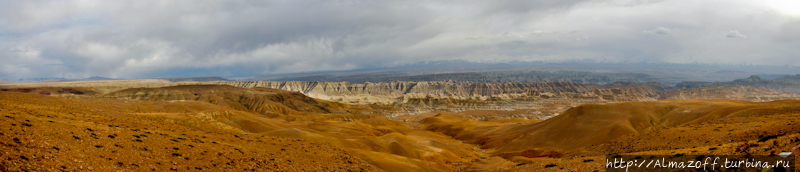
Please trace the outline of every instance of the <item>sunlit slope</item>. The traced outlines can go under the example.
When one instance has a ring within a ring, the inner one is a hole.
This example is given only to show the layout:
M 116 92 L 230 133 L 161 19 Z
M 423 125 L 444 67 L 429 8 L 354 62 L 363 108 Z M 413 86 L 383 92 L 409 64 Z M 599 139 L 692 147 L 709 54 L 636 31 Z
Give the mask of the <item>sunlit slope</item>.
M 175 101 L 192 100 L 212 103 L 217 105 L 234 109 L 255 112 L 273 117 L 280 115 L 296 115 L 312 113 L 346 113 L 345 109 L 349 105 L 318 100 L 306 96 L 301 93 L 267 88 L 254 88 L 248 89 L 222 85 L 185 85 L 156 88 L 132 88 L 114 92 L 105 95 L 102 97 L 121 99 L 140 100 L 163 101 Z
M 545 121 L 502 118 L 519 112 L 470 111 L 453 114 L 444 113 L 421 120 L 388 120 L 372 108 L 383 108 L 378 105 L 349 105 L 314 99 L 299 93 L 274 89 L 205 85 L 157 88 L 133 88 L 105 94 L 84 94 L 86 99 L 65 99 L 46 95 L 0 92 L 0 153 L 0 168 L 43 171 L 63 169 L 68 171 L 93 169 L 105 171 L 116 170 L 145 171 L 219 169 L 248 170 L 252 169 L 298 171 L 462 171 L 506 170 L 519 171 L 551 171 L 555 170 L 590 171 L 603 168 L 600 162 L 606 154 L 767 154 L 788 150 L 799 142 L 800 101 L 787 100 L 764 103 L 730 100 L 676 100 L 580 105 Z M 51 91 L 68 90 L 64 88 L 47 88 Z
M 176 156 L 190 156 L 183 150 L 195 150 L 173 145 L 185 140 L 200 139 L 211 145 L 197 144 L 190 145 L 207 150 L 217 150 L 230 147 L 257 155 L 261 155 L 261 159 L 276 157 L 282 161 L 273 168 L 265 168 L 263 164 L 251 164 L 246 167 L 268 170 L 320 170 L 315 167 L 330 167 L 322 169 L 347 169 L 355 171 L 453 171 L 464 167 L 472 161 L 479 158 L 473 146 L 434 132 L 411 129 L 401 123 L 375 115 L 366 115 L 372 113 L 370 106 L 352 106 L 313 99 L 298 93 L 280 90 L 259 88 L 240 88 L 228 86 L 178 86 L 152 89 L 129 89 L 100 96 L 96 99 L 61 99 L 42 95 L 2 92 L 4 110 L 24 112 L 13 118 L 18 119 L 38 118 L 31 123 L 35 128 L 52 129 L 54 133 L 47 135 L 35 135 L 28 133 L 15 133 L 6 135 L 35 141 L 52 140 L 47 143 L 35 143 L 49 145 L 66 139 L 65 144 L 70 144 L 71 135 L 65 135 L 64 132 L 85 134 L 75 136 L 82 139 L 88 136 L 96 140 L 83 140 L 71 151 L 81 158 L 104 159 L 110 155 L 96 153 L 97 147 L 109 148 L 104 139 L 113 134 L 127 139 L 118 141 L 120 148 L 128 148 L 132 144 L 139 144 L 138 150 L 146 149 L 156 152 L 159 156 L 142 156 L 130 159 L 138 166 L 132 166 L 126 161 L 121 161 L 127 168 L 138 170 L 196 167 L 206 169 L 225 168 L 230 166 L 200 161 L 208 158 L 188 158 L 184 161 L 164 161 L 173 155 L 164 152 L 176 152 Z M 278 156 L 282 151 L 301 151 L 299 159 L 307 152 L 311 158 L 319 152 L 321 158 L 304 160 Z M 110 169 L 119 168 L 115 163 L 102 161 L 93 164 L 94 168 Z M 101 133 L 83 131 L 90 127 L 94 131 L 113 126 L 129 133 L 105 131 Z M 33 167 L 61 168 L 56 164 L 64 158 L 57 161 L 48 161 Z M 80 169 L 80 163 L 65 164 L 65 169 Z M 58 153 L 58 150 L 42 148 L 42 154 Z M 168 133 L 172 136 L 147 134 L 146 140 L 140 133 Z M 30 157 L 26 151 L 15 151 L 14 155 Z M 47 121 L 53 121 L 64 126 L 50 127 Z M 220 156 L 201 151 L 203 155 L 211 158 Z M 342 161 L 324 159 L 326 155 L 334 156 Z M 320 145 L 322 148 L 307 148 L 309 145 Z M 67 126 L 73 124 L 86 124 L 86 126 Z M 37 114 L 54 114 L 42 117 Z M 313 165 L 322 162 L 329 165 Z M 19 145 L 4 148 L 9 150 Z
M 568 154 L 580 154 L 598 151 L 586 149 L 590 147 L 603 144 L 625 135 L 654 131 L 663 131 L 672 127 L 713 123 L 726 123 L 728 118 L 757 115 L 766 116 L 776 116 L 787 113 L 792 114 L 787 119 L 799 120 L 796 109 L 799 109 L 800 101 L 780 101 L 763 103 L 729 100 L 670 100 L 668 101 L 632 102 L 603 104 L 591 104 L 579 106 L 571 109 L 556 117 L 537 123 L 511 122 L 501 123 L 467 120 L 443 114 L 425 120 L 426 129 L 446 134 L 470 143 L 478 144 L 487 149 L 491 154 L 508 158 L 516 156 L 533 157 L 547 156 L 552 157 L 558 157 Z M 766 123 L 759 125 L 765 130 L 769 130 L 798 131 L 796 123 L 786 121 L 785 126 L 769 128 Z M 647 137 L 641 137 L 628 140 L 631 144 L 636 143 L 645 143 L 654 145 L 667 143 L 658 143 Z M 757 124 L 743 129 L 752 132 L 762 129 Z M 668 133 L 654 134 L 654 136 L 671 137 L 676 134 Z M 739 121 L 750 124 L 746 121 Z
M 383 119 L 372 119 L 356 122 L 345 122 L 331 121 L 311 123 L 306 125 L 299 125 L 294 128 L 264 132 L 265 135 L 288 137 L 330 143 L 346 149 L 363 156 L 366 160 L 383 169 L 391 171 L 431 171 L 451 171 L 477 158 L 473 146 L 450 138 L 440 134 L 426 131 L 413 130 L 396 122 Z
M 473 146 L 434 132 L 415 130 L 409 128 L 401 123 L 373 115 L 357 115 L 372 113 L 371 109 L 361 106 L 357 107 L 310 98 L 300 93 L 266 88 L 242 88 L 220 85 L 194 85 L 190 86 L 177 86 L 157 88 L 133 88 L 110 93 L 103 96 L 121 99 L 128 99 L 158 101 L 193 101 L 206 102 L 227 108 L 256 113 L 258 115 L 246 115 L 233 118 L 222 115 L 230 112 L 201 112 L 197 114 L 215 114 L 216 121 L 224 121 L 228 125 L 245 131 L 267 135 L 305 139 L 328 143 L 350 150 L 375 165 L 384 169 L 401 171 L 405 170 L 424 171 L 428 170 L 445 171 L 453 170 L 476 158 Z M 220 120 L 220 116 L 225 118 Z
M 800 101 L 794 100 L 782 100 L 766 103 L 751 103 L 742 107 L 719 109 L 712 113 L 726 113 L 726 115 L 700 123 L 693 123 L 656 129 L 619 137 L 597 148 L 606 152 L 615 154 L 619 153 L 642 152 L 665 150 L 659 154 L 669 154 L 675 152 L 670 150 L 690 149 L 689 153 L 706 152 L 710 154 L 728 153 L 762 155 L 779 153 L 783 151 L 790 151 L 793 146 L 800 144 Z
M 208 103 L 196 102 L 179 102 L 171 103 L 98 99 L 84 100 L 62 99 L 42 95 L 32 94 L 0 92 L 0 150 L 0 168 L 11 171 L 56 171 L 60 170 L 73 171 L 95 170 L 100 171 L 122 171 L 217 170 L 268 170 L 307 171 L 311 170 L 330 171 L 374 171 L 379 169 L 330 144 L 291 138 L 275 137 L 243 133 L 214 120 L 204 121 L 203 115 L 176 112 L 171 110 L 178 108 L 196 111 L 216 111 L 224 108 Z M 136 113 L 137 109 L 146 109 L 160 113 Z M 241 113 L 233 110 L 233 114 Z

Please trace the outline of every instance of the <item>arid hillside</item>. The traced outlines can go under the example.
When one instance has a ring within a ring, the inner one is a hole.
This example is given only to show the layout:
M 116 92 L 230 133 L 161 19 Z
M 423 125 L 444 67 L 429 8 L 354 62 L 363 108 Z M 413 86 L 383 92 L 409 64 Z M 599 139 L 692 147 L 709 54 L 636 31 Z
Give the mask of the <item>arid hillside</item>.
M 34 94 L 0 92 L 0 125 L 4 128 L 0 132 L 0 147 L 3 151 L 0 164 L 0 171 L 91 171 L 119 171 L 220 170 L 277 170 L 300 171 L 312 170 L 327 171 L 344 171 L 379 170 L 367 162 L 355 157 L 347 152 L 330 144 L 292 138 L 258 135 L 237 130 L 236 120 L 244 120 L 245 113 L 234 111 L 214 113 L 226 108 L 203 102 L 157 102 L 99 99 L 82 100 L 64 99 Z M 207 113 L 185 113 L 176 109 L 189 109 Z M 151 113 L 136 112 L 145 109 Z
M 246 89 L 224 85 L 183 85 L 181 86 L 176 86 L 156 88 L 131 88 L 106 94 L 100 97 L 130 100 L 171 101 L 184 101 L 188 100 L 212 103 L 227 108 L 245 111 L 251 111 L 263 115 L 274 117 L 281 115 L 299 115 L 311 113 L 324 114 L 342 114 L 346 113 L 346 109 L 349 105 L 318 100 L 306 96 L 300 93 L 266 88 L 260 88 Z
M 605 154 L 648 154 L 655 155 L 694 154 L 741 155 L 745 154 L 760 155 L 776 154 L 785 151 L 791 151 L 791 148 L 800 143 L 800 105 L 800 101 L 790 100 L 759 103 L 743 101 L 714 99 L 716 100 L 678 100 L 643 102 L 633 102 L 583 105 L 570 109 L 558 116 L 540 122 L 525 120 L 504 121 L 490 120 L 481 121 L 465 119 L 458 114 L 440 114 L 423 120 L 425 129 L 445 134 L 466 142 L 478 145 L 490 155 L 501 157 L 517 165 L 512 170 L 531 170 L 538 171 L 547 164 L 554 164 L 565 170 L 574 170 L 601 169 L 603 165 L 595 162 L 603 160 Z
M 656 92 L 652 88 L 632 85 L 625 88 L 597 89 L 584 93 L 561 93 L 557 95 L 531 91 L 523 94 L 533 100 L 512 100 L 536 103 L 528 109 L 506 110 L 466 110 L 453 113 L 430 112 L 389 118 L 383 113 L 397 111 L 396 107 L 376 104 L 358 105 L 333 102 L 312 98 L 298 92 L 259 87 L 246 88 L 224 85 L 183 85 L 153 88 L 128 88 L 106 93 L 91 87 L 56 87 L 4 88 L 0 93 L 0 143 L 0 168 L 10 171 L 27 170 L 43 171 L 110 170 L 148 171 L 183 170 L 338 171 L 584 171 L 602 170 L 607 154 L 636 155 L 641 154 L 664 155 L 718 154 L 723 155 L 767 155 L 789 150 L 800 142 L 800 100 L 785 100 L 759 103 L 739 100 L 706 99 L 656 100 L 651 97 Z M 405 107 L 419 107 L 462 106 L 458 104 L 503 103 L 499 100 L 473 100 L 439 99 L 429 98 L 409 100 Z M 545 118 L 529 118 L 531 114 L 547 115 L 544 113 L 556 113 Z M 608 100 L 633 102 L 604 103 Z
M 91 99 L 66 99 L 38 94 L 0 92 L 5 128 L 1 137 L 7 137 L 2 145 L 7 154 L 3 154 L 2 168 L 16 170 L 78 170 L 82 169 L 113 170 L 226 169 L 248 170 L 329 171 L 450 171 L 460 169 L 481 155 L 473 146 L 434 132 L 411 129 L 399 122 L 389 120 L 379 115 L 364 115 L 372 112 L 369 106 L 356 107 L 313 99 L 296 92 L 262 88 L 247 89 L 229 86 L 202 85 L 155 88 L 131 89 L 114 92 Z
M 269 88 L 299 92 L 311 98 L 352 105 L 366 105 L 377 110 L 370 113 L 380 113 L 390 118 L 425 113 L 448 112 L 457 112 L 471 110 L 494 110 L 523 112 L 515 118 L 534 119 L 545 119 L 556 115 L 568 108 L 587 103 L 602 103 L 632 101 L 652 101 L 659 98 L 661 91 L 670 87 L 656 83 L 617 82 L 605 85 L 584 84 L 569 82 L 494 83 L 456 82 L 451 81 L 423 82 L 413 82 L 369 83 L 358 84 L 343 82 L 305 82 L 241 81 L 191 82 L 173 82 L 163 79 L 140 79 L 138 80 L 89 81 L 0 84 L 0 89 L 10 91 L 43 94 L 65 98 L 78 98 L 113 97 L 118 96 L 122 99 L 162 99 L 177 100 L 187 98 L 196 98 L 196 95 L 185 95 L 179 91 L 169 91 L 159 87 L 205 85 L 228 85 L 244 88 L 265 89 Z M 84 92 L 70 92 L 63 89 L 76 90 L 84 90 Z M 351 111 L 355 114 L 368 114 L 369 112 Z M 147 93 L 155 88 L 162 92 Z M 266 113 L 265 109 L 259 109 L 262 113 Z M 236 109 L 247 109 L 241 107 Z

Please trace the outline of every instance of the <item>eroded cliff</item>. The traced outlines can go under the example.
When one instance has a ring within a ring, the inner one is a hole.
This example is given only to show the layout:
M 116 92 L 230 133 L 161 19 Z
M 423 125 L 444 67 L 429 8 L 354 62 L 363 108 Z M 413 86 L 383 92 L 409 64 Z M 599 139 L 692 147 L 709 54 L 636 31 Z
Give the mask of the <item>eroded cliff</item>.
M 488 83 L 443 81 L 421 82 L 410 82 L 398 81 L 386 83 L 371 83 L 367 82 L 362 84 L 343 82 L 311 82 L 289 81 L 218 81 L 211 84 L 228 85 L 247 88 L 261 87 L 295 91 L 317 98 L 342 102 L 359 104 L 407 102 L 422 99 L 444 99 L 477 100 L 510 99 L 521 97 L 530 96 L 532 92 L 536 92 L 537 96 L 544 95 L 549 98 L 563 93 L 572 94 L 592 93 L 591 97 L 622 99 L 639 99 L 645 97 L 658 98 L 658 94 L 654 89 L 644 86 L 626 88 L 624 92 L 611 90 L 607 91 L 597 90 L 600 86 L 593 84 L 585 84 L 570 82 L 541 82 L 519 83 Z M 635 98 L 621 98 L 626 96 L 638 96 Z

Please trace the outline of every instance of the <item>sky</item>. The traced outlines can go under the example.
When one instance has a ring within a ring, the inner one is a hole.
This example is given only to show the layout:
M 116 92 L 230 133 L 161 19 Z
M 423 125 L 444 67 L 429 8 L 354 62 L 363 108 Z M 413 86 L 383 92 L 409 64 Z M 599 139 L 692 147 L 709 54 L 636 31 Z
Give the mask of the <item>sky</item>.
M 128 78 L 196 76 L 252 76 L 270 74 L 368 68 L 427 61 L 458 60 L 481 62 L 592 60 L 612 62 L 720 63 L 727 64 L 800 65 L 800 1 L 792 0 L 499 0 L 406 1 L 314 0 L 239 1 L 153 0 L 0 0 L 0 78 L 86 78 L 92 76 Z

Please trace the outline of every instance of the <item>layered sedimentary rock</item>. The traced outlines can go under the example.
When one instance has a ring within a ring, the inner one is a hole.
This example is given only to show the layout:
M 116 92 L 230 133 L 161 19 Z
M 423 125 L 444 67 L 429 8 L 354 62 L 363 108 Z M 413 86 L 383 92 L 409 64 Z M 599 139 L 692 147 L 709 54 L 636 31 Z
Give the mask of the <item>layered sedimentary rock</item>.
M 655 90 L 649 87 L 643 86 L 638 87 L 634 87 L 623 89 L 616 88 L 608 89 L 597 89 L 593 90 L 589 93 L 584 95 L 590 95 L 597 96 L 605 100 L 617 102 L 630 101 L 652 101 L 658 99 L 659 95 Z
M 599 86 L 599 88 L 607 89 L 614 88 L 624 89 L 628 88 L 641 87 L 648 87 L 650 88 L 658 94 L 672 89 L 674 88 L 660 83 L 654 82 L 641 83 L 633 82 L 613 82 L 615 83 L 611 83 Z M 655 95 L 656 97 L 659 95 Z
M 715 82 L 694 81 L 693 81 L 685 81 L 678 83 L 675 87 L 675 88 L 680 89 L 686 89 L 703 87 L 708 86 L 715 84 Z
M 658 81 L 660 80 L 647 74 L 623 72 L 621 73 L 599 73 L 580 71 L 539 71 L 517 70 L 501 70 L 476 72 L 454 71 L 438 71 L 440 72 L 426 71 L 424 69 L 420 71 L 382 71 L 351 73 L 329 74 L 300 75 L 281 77 L 257 77 L 253 79 L 284 81 L 311 81 L 334 82 L 349 82 L 353 83 L 374 82 L 411 81 L 417 82 L 432 81 L 440 81 L 477 82 L 494 83 L 509 82 L 535 82 L 558 81 L 601 84 L 610 83 L 618 81 L 639 82 L 645 82 Z
M 514 93 L 523 93 L 528 90 L 538 90 L 541 92 L 552 92 L 556 93 L 565 92 L 585 92 L 590 90 L 596 86 L 592 84 L 584 84 L 569 82 L 543 82 L 521 83 L 488 83 L 466 82 L 441 81 L 421 82 L 408 82 L 398 81 L 387 83 L 374 83 L 366 82 L 362 84 L 343 82 L 311 82 L 289 81 L 222 81 L 213 83 L 224 85 L 231 85 L 239 87 L 262 87 L 279 89 L 302 92 L 309 94 L 358 94 L 362 93 L 371 94 L 393 94 L 398 95 L 420 93 L 439 95 L 474 96 L 487 96 Z
M 212 84 L 229 85 L 246 88 L 257 87 L 271 88 L 294 91 L 297 91 L 316 98 L 354 103 L 392 103 L 398 100 L 405 101 L 412 99 L 429 97 L 440 98 L 465 99 L 476 99 L 485 100 L 495 97 L 510 98 L 523 96 L 531 90 L 536 90 L 539 92 L 559 93 L 564 92 L 573 92 L 580 93 L 587 92 L 596 87 L 594 84 L 584 84 L 569 82 L 542 82 L 520 83 L 487 83 L 440 81 L 424 82 L 408 82 L 398 81 L 387 83 L 371 83 L 367 82 L 362 84 L 343 82 L 310 82 L 288 81 L 219 81 Z
M 714 85 L 696 88 L 674 90 L 666 92 L 662 94 L 662 99 L 725 99 L 744 100 L 758 102 L 764 102 L 787 99 L 800 99 L 800 95 L 788 92 L 772 89 L 748 86 L 730 85 L 725 85 L 718 84 Z
M 643 86 L 638 87 L 634 87 L 622 89 L 618 88 L 604 89 L 593 89 L 592 91 L 584 93 L 579 93 L 563 92 L 558 95 L 552 95 L 545 93 L 534 93 L 530 95 L 534 96 L 538 96 L 544 98 L 558 97 L 572 99 L 594 99 L 614 102 L 635 101 L 652 101 L 657 100 L 659 96 L 657 92 L 653 89 L 649 87 Z
M 388 104 L 405 103 L 416 104 L 439 104 L 443 102 L 447 104 L 461 104 L 466 103 L 470 106 L 475 106 L 468 102 L 483 101 L 508 100 L 527 97 L 548 98 L 560 97 L 565 98 L 595 99 L 613 101 L 630 101 L 658 99 L 661 91 L 670 87 L 656 83 L 618 82 L 604 85 L 586 84 L 571 82 L 540 82 L 518 83 L 491 83 L 446 81 L 414 82 L 399 81 L 384 83 L 312 82 L 292 81 L 225 81 L 203 82 L 172 82 L 161 79 L 145 79 L 143 80 L 85 81 L 81 82 L 68 82 L 37 84 L 32 83 L 16 85 L 7 89 L 30 88 L 36 90 L 45 86 L 54 87 L 90 88 L 98 94 L 106 94 L 130 88 L 148 88 L 183 85 L 200 85 L 204 84 L 221 85 L 228 85 L 245 88 L 269 88 L 300 92 L 310 97 L 337 102 L 356 104 L 370 104 L 375 103 Z M 63 95 L 58 91 L 57 96 L 75 96 L 73 95 Z

